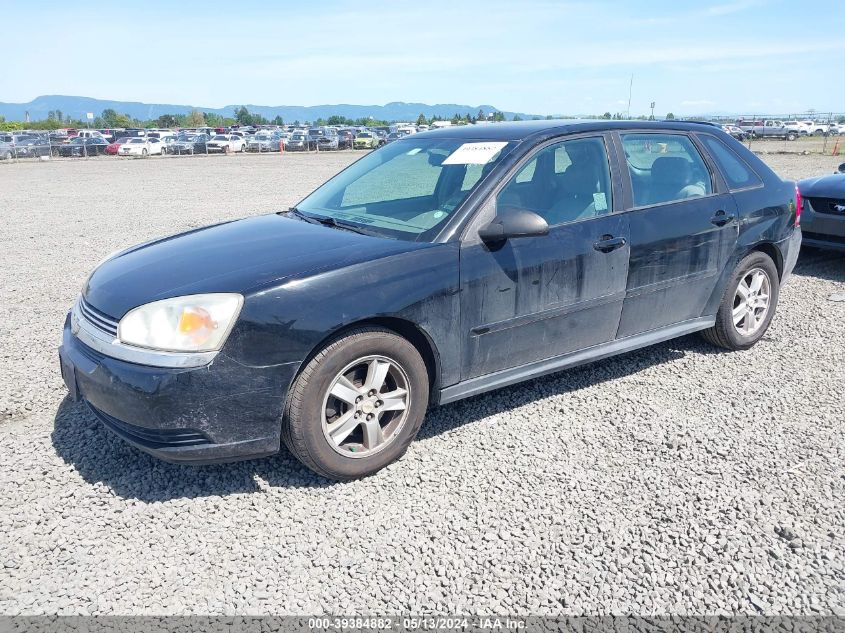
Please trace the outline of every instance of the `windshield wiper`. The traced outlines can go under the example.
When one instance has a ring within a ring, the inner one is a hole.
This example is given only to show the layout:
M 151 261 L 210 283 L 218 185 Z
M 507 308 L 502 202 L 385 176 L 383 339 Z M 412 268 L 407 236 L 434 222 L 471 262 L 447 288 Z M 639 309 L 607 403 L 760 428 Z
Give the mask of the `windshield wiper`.
M 372 233 L 359 228 L 355 225 L 343 222 L 340 222 L 334 218 L 329 216 L 323 217 L 314 217 L 313 219 L 324 226 L 345 230 L 364 235 L 372 235 Z
M 364 235 L 374 235 L 373 233 L 362 229 L 352 224 L 341 222 L 330 216 L 315 216 L 307 214 L 294 207 L 290 207 L 286 213 L 309 223 L 321 225 L 348 231 Z
M 302 212 L 296 207 L 289 207 L 288 212 L 279 212 L 284 213 L 291 215 L 309 223 L 316 224 L 320 223 L 318 219 L 312 216 L 306 214 Z

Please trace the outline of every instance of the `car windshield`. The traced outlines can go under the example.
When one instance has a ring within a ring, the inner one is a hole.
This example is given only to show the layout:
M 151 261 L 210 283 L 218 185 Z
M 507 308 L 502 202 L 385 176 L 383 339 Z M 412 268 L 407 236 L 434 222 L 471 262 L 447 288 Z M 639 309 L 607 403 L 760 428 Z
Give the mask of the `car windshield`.
M 358 134 L 357 138 L 371 138 L 372 136 L 371 134 L 366 132 L 363 132 Z
M 382 236 L 413 241 L 429 241 L 489 171 L 511 150 L 514 144 L 506 142 L 477 142 L 460 139 L 430 139 L 414 140 L 410 138 L 389 145 L 364 157 L 326 183 L 299 204 L 296 209 L 306 214 L 329 217 Z
M 70 144 L 74 144 L 78 145 L 80 144 L 84 144 L 84 139 L 81 137 L 76 137 L 70 141 Z
M 212 140 L 228 141 L 227 140 L 229 139 L 224 135 L 215 135 Z
M 133 138 L 128 141 L 128 143 L 135 144 L 142 144 L 145 142 L 144 139 L 140 138 Z

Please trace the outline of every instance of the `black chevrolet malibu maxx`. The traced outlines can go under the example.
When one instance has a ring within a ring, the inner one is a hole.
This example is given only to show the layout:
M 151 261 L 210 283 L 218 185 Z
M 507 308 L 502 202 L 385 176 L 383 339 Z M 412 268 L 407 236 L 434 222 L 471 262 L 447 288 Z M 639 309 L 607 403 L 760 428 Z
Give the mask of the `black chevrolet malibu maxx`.
M 60 354 L 62 374 L 73 398 L 84 400 L 105 426 L 136 447 L 169 461 L 208 463 L 274 454 L 283 443 L 312 470 L 331 478 L 350 479 L 373 473 L 401 456 L 422 425 L 427 408 L 697 331 L 715 345 L 734 350 L 749 348 L 766 332 L 776 309 L 779 288 L 794 266 L 801 239 L 795 184 L 783 182 L 755 156 L 716 126 L 673 122 L 539 121 L 459 127 L 408 136 L 363 157 L 286 212 L 224 223 L 141 244 L 111 256 L 94 270 L 66 321 Z

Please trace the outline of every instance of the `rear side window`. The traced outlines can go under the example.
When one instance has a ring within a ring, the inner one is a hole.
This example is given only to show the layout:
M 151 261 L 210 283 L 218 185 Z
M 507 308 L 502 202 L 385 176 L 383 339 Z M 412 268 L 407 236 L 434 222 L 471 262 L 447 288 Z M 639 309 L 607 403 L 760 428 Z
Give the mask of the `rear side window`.
M 707 135 L 699 136 L 713 158 L 719 166 L 731 190 L 753 187 L 763 184 L 760 179 L 733 150 L 728 147 L 721 141 L 715 137 Z
M 712 177 L 701 156 L 689 138 L 681 134 L 622 134 L 622 141 L 632 182 L 634 205 L 638 207 L 681 201 L 692 198 L 708 195 L 712 193 Z

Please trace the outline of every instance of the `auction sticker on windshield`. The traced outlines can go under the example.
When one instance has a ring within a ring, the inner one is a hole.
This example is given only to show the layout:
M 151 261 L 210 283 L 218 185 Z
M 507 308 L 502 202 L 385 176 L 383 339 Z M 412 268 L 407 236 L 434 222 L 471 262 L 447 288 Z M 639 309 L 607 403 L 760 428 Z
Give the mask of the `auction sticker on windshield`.
M 476 142 L 474 143 L 465 143 L 443 161 L 442 165 L 461 164 L 485 164 L 491 161 L 507 144 L 507 142 Z

